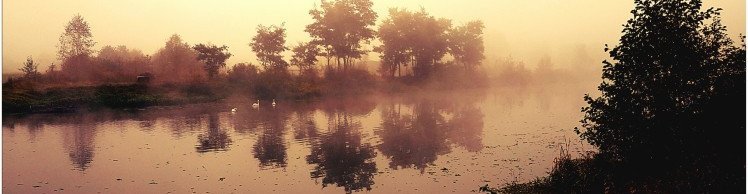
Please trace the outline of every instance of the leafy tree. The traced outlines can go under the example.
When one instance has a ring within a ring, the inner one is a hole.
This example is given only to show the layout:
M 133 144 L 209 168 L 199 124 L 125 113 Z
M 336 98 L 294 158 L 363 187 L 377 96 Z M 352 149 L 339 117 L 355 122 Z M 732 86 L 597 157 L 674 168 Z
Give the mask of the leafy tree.
M 318 46 L 310 43 L 300 43 L 292 49 L 293 53 L 294 53 L 291 60 L 291 64 L 298 66 L 300 70 L 304 71 L 305 70 L 309 70 L 313 68 L 317 61 L 316 57 L 320 55 L 320 50 Z
M 197 51 L 197 59 L 205 63 L 204 68 L 208 74 L 209 78 L 214 78 L 218 73 L 219 69 L 226 66 L 225 62 L 231 55 L 227 50 L 228 47 L 224 45 L 220 47 L 213 45 L 198 44 L 192 48 Z
M 161 81 L 172 82 L 179 82 L 199 80 L 203 79 L 205 76 L 205 72 L 202 67 L 204 64 L 197 60 L 198 53 L 191 48 L 189 44 L 184 42 L 178 34 L 173 34 L 168 40 L 163 47 L 156 52 L 151 59 L 156 77 Z
M 83 17 L 79 15 L 75 15 L 68 23 L 65 27 L 64 32 L 59 36 L 58 53 L 58 59 L 62 60 L 61 68 L 67 77 L 72 81 L 92 81 L 97 77 L 93 61 L 90 56 L 94 52 L 92 48 L 95 44 L 92 38 L 92 34 L 88 22 L 85 21 Z
M 464 66 L 466 70 L 472 70 L 477 65 L 485 58 L 484 53 L 484 48 L 482 36 L 484 26 L 482 22 L 478 20 L 469 22 L 462 26 L 458 26 L 450 30 L 449 35 L 449 53 L 453 56 L 456 61 Z
M 665 187 L 684 192 L 715 191 L 727 191 L 744 190 L 745 174 L 745 109 L 745 45 L 738 47 L 724 34 L 726 27 L 720 24 L 719 9 L 710 8 L 702 11 L 700 0 L 659 1 L 649 0 L 637 0 L 632 16 L 624 26 L 623 34 L 618 45 L 608 51 L 614 62 L 603 61 L 603 82 L 598 86 L 602 96 L 596 98 L 586 95 L 585 99 L 589 105 L 583 108 L 586 117 L 581 121 L 584 129 L 576 131 L 591 144 L 598 147 L 601 155 L 615 161 L 621 169 L 614 177 L 640 181 L 657 180 Z
M 285 39 L 286 37 L 285 28 L 273 25 L 269 26 L 258 25 L 257 34 L 252 38 L 252 42 L 250 44 L 252 51 L 255 52 L 258 59 L 265 70 L 287 69 L 288 64 L 282 57 L 281 53 L 289 49 L 285 46 Z
M 342 66 L 347 67 L 352 64 L 352 60 L 360 58 L 366 51 L 362 47 L 362 43 L 367 43 L 374 38 L 374 31 L 371 27 L 375 25 L 377 15 L 372 9 L 373 3 L 369 0 L 339 0 L 331 1 L 321 0 L 321 9 L 314 8 L 309 13 L 315 21 L 311 24 L 307 25 L 305 31 L 308 32 L 313 39 L 312 43 L 320 46 L 324 49 L 329 61 L 329 57 L 335 57 L 337 67 Z
M 229 71 L 227 76 L 229 81 L 232 83 L 248 83 L 248 81 L 257 77 L 258 71 L 257 67 L 255 65 L 246 63 L 238 63 L 233 66 Z
M 385 76 L 391 78 L 395 76 L 402 76 L 402 65 L 406 65 L 410 60 L 410 49 L 407 43 L 409 37 L 405 37 L 408 31 L 414 29 L 409 27 L 412 21 L 411 20 L 410 13 L 403 10 L 393 8 L 389 10 L 390 17 L 384 20 L 382 24 L 378 27 L 377 35 L 382 43 L 382 45 L 375 48 L 375 51 L 380 53 L 381 65 L 380 72 Z
M 65 27 L 65 30 L 61 36 L 59 37 L 58 54 L 59 59 L 64 61 L 72 58 L 78 56 L 83 55 L 88 56 L 93 52 L 92 47 L 97 43 L 93 41 L 89 24 L 84 19 L 81 15 L 75 15 L 68 23 Z
M 437 64 L 448 51 L 448 32 L 451 26 L 451 21 L 446 19 L 438 19 L 429 15 L 423 9 L 418 12 L 412 12 L 402 9 L 391 9 L 389 18 L 385 19 L 379 27 L 377 34 L 383 45 L 375 49 L 383 55 L 379 55 L 383 61 L 381 70 L 390 77 L 394 77 L 395 72 L 402 77 L 401 66 L 411 66 L 411 70 L 416 78 L 421 79 L 427 78 L 434 71 Z
M 147 56 L 137 49 L 129 49 L 125 46 L 120 45 L 115 47 L 107 45 L 101 48 L 96 57 L 96 64 L 95 69 L 98 80 L 109 82 L 127 82 L 131 81 L 139 74 L 150 71 L 149 60 Z
M 23 72 L 24 73 L 24 77 L 29 79 L 33 79 L 37 78 L 40 74 L 37 69 L 38 65 L 39 64 L 34 63 L 34 62 L 31 56 L 28 56 L 26 62 L 24 62 L 22 67 L 19 70 Z

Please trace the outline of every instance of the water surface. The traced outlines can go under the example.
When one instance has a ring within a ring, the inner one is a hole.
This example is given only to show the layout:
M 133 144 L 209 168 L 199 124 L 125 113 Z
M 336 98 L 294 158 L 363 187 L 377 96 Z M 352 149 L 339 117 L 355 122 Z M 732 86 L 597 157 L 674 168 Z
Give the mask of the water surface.
M 337 193 L 356 192 L 387 193 L 424 193 L 470 192 L 485 184 L 495 185 L 527 181 L 547 174 L 563 146 L 575 154 L 591 150 L 591 146 L 581 143 L 572 130 L 581 118 L 582 95 L 586 92 L 580 87 L 524 87 L 488 89 L 483 91 L 437 92 L 425 94 L 395 95 L 321 100 L 316 102 L 280 102 L 276 108 L 264 102 L 255 110 L 247 100 L 167 107 L 154 107 L 138 110 L 93 110 L 62 114 L 39 114 L 20 116 L 2 116 L 3 193 L 51 193 L 56 192 L 85 193 Z M 234 114 L 230 108 L 238 108 Z

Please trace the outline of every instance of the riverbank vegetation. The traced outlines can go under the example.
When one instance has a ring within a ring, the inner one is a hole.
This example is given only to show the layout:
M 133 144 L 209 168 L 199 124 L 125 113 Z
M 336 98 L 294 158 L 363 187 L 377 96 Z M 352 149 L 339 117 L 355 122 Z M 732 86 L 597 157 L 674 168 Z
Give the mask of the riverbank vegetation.
M 21 70 L 24 75 L 7 79 L 3 84 L 3 112 L 8 113 L 63 111 L 85 106 L 136 107 L 221 100 L 229 96 L 241 96 L 249 100 L 307 100 L 328 96 L 359 95 L 377 92 L 396 93 L 417 90 L 446 90 L 460 88 L 485 87 L 488 82 L 486 73 L 481 66 L 483 58 L 483 25 L 481 21 L 470 21 L 462 25 L 453 25 L 451 20 L 429 15 L 424 9 L 415 12 L 392 7 L 383 23 L 377 26 L 375 22 L 379 15 L 372 10 L 373 3 L 368 0 L 336 0 L 323 2 L 309 12 L 313 22 L 304 27 L 311 40 L 291 46 L 286 43 L 286 29 L 284 25 L 259 25 L 249 45 L 259 63 L 244 62 L 231 65 L 225 62 L 232 56 L 227 46 L 208 43 L 190 44 L 176 34 L 168 38 L 161 49 L 152 54 L 146 54 L 137 49 L 120 46 L 105 45 L 95 51 L 96 42 L 89 23 L 80 15 L 75 16 L 66 24 L 57 46 L 59 64 L 52 64 L 42 71 L 30 55 Z M 379 53 L 380 62 L 365 61 L 361 58 L 372 52 Z M 420 25 L 415 28 L 409 24 Z
M 587 107 L 583 107 L 582 129 L 575 129 L 581 138 L 598 148 L 598 152 L 575 158 L 564 152 L 556 161 L 549 175 L 527 183 L 515 183 L 496 189 L 485 186 L 480 190 L 492 193 L 739 193 L 745 193 L 745 148 L 746 138 L 745 117 L 746 79 L 745 42 L 739 45 L 725 35 L 726 27 L 720 23 L 720 9 L 711 8 L 702 9 L 700 0 L 663 1 L 637 0 L 632 16 L 624 26 L 623 34 L 618 45 L 612 48 L 604 48 L 613 60 L 603 62 L 603 81 L 598 88 L 601 93 L 597 98 L 586 94 Z

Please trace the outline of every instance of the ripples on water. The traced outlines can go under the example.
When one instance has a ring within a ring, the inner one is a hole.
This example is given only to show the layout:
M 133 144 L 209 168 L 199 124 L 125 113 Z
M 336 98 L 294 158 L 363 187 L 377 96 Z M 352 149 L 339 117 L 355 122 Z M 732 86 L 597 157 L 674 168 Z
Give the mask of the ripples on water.
M 570 146 L 572 151 L 579 153 L 592 148 L 581 143 L 571 130 L 581 118 L 582 91 L 563 88 L 501 88 L 496 90 L 385 96 L 361 98 L 331 99 L 314 102 L 282 102 L 275 107 L 263 103 L 259 109 L 252 109 L 251 100 L 167 107 L 153 107 L 142 110 L 100 110 L 66 114 L 43 114 L 3 117 L 3 192 L 14 193 L 66 191 L 77 193 L 133 193 L 250 192 L 257 193 L 276 192 L 305 193 L 370 191 L 376 193 L 409 192 L 441 193 L 448 192 L 466 193 L 485 184 L 493 185 L 529 180 L 547 173 L 561 146 Z

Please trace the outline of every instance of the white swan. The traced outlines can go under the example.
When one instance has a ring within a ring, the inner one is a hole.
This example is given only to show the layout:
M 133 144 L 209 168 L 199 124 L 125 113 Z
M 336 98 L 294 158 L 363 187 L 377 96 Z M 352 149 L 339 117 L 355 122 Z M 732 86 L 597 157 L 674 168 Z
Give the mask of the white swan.
M 254 108 L 258 108 L 259 106 L 259 100 L 256 101 L 256 102 L 252 104 L 253 109 Z
M 277 106 L 276 105 L 275 99 L 273 99 L 272 104 L 273 107 Z
M 233 108 L 232 110 L 231 108 L 231 113 L 236 113 L 237 109 L 238 108 Z

